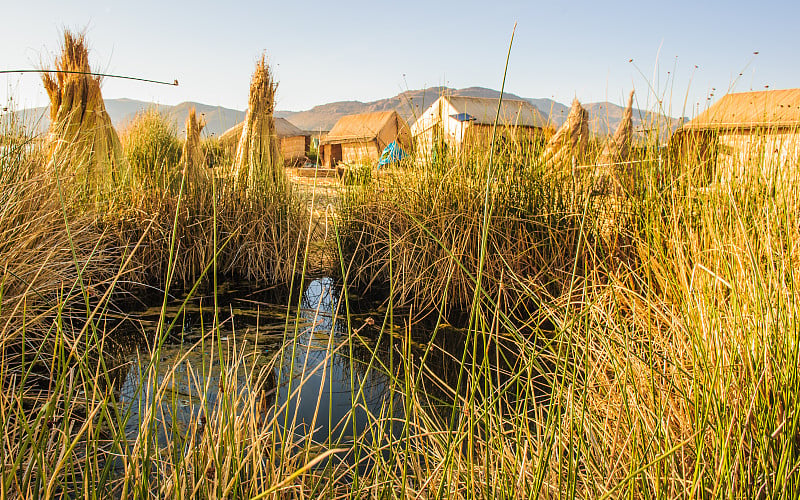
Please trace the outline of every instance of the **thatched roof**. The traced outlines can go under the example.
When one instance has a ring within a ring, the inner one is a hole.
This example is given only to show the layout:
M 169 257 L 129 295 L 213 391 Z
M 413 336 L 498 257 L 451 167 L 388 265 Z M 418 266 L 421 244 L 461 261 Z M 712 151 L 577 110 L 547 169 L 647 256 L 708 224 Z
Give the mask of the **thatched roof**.
M 501 104 L 498 98 L 485 98 L 461 96 L 445 96 L 442 98 L 447 100 L 456 111 L 457 119 L 461 121 L 470 121 L 475 124 L 486 125 L 493 125 L 497 116 L 498 106 L 500 104 L 499 124 L 505 126 L 542 127 L 547 123 L 536 108 L 526 101 L 510 99 L 503 99 Z
M 792 89 L 736 93 L 726 95 L 693 120 L 683 126 L 681 130 L 740 129 L 763 127 L 800 127 L 800 88 Z
M 340 143 L 345 142 L 368 141 L 377 139 L 381 131 L 394 120 L 397 120 L 398 126 L 398 130 L 403 126 L 407 127 L 404 121 L 399 116 L 396 111 L 385 111 L 359 114 L 345 116 L 339 119 L 335 125 L 322 142 L 325 143 Z
M 295 126 L 284 118 L 274 118 L 277 135 L 280 138 L 302 136 L 308 136 L 309 134 Z M 244 122 L 240 122 L 227 130 L 219 136 L 219 140 L 224 143 L 229 141 L 235 144 L 238 143 L 242 133 Z

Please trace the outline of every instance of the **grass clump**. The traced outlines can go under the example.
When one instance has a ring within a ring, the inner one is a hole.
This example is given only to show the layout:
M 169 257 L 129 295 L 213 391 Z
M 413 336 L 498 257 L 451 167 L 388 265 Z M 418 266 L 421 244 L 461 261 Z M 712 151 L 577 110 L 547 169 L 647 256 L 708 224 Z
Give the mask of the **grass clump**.
M 195 108 L 192 108 L 187 116 L 186 125 L 186 136 L 183 147 L 182 154 L 182 162 L 188 185 L 190 189 L 196 189 L 208 179 L 207 164 L 203 149 L 201 145 L 201 132 L 205 125 L 205 120 L 202 118 L 198 119 Z
M 113 218 L 107 218 L 105 228 L 128 247 L 141 240 L 141 246 L 133 261 L 138 275 L 137 281 L 160 287 L 168 286 L 190 287 L 204 275 L 204 271 L 215 258 L 219 278 L 245 280 L 270 284 L 290 282 L 294 273 L 294 264 L 299 241 L 304 241 L 306 208 L 290 191 L 279 195 L 273 189 L 266 192 L 259 190 L 243 193 L 235 186 L 232 179 L 225 177 L 209 177 L 207 182 L 190 190 L 184 183 L 185 192 L 170 194 L 154 191 L 141 192 L 133 202 L 119 209 Z M 168 273 L 171 254 L 174 267 Z
M 531 161 L 522 164 L 509 161 L 489 165 L 490 151 L 473 148 L 470 156 L 446 157 L 411 168 L 399 170 L 346 192 L 342 199 L 342 243 L 347 261 L 352 269 L 349 274 L 352 286 L 363 289 L 387 290 L 390 282 L 398 304 L 413 305 L 419 312 L 434 307 L 464 311 L 469 309 L 476 286 L 484 208 L 490 212 L 484 277 L 481 286 L 487 295 L 495 298 L 501 295 L 504 307 L 529 309 L 534 306 L 528 299 L 533 291 L 549 296 L 558 296 L 568 287 L 574 272 L 582 274 L 608 255 L 610 248 L 594 234 L 592 212 L 583 213 L 592 202 L 588 193 L 574 187 L 570 171 L 556 173 L 546 165 Z M 533 159 L 531 151 L 505 152 L 498 157 Z M 589 238 L 597 246 L 592 253 L 578 251 L 581 240 Z M 482 189 L 490 167 L 489 207 Z
M 137 180 L 151 189 L 173 189 L 178 186 L 180 180 L 178 167 L 181 160 L 182 146 L 174 125 L 155 109 L 149 109 L 138 114 L 131 123 L 124 128 L 121 134 L 121 139 L 124 153 Z

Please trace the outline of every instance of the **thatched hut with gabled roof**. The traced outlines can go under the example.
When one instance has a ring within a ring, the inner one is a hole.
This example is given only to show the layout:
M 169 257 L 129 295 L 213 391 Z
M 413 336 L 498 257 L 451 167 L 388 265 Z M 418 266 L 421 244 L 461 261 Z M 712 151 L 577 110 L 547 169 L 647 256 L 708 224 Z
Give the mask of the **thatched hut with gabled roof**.
M 462 96 L 444 96 L 438 99 L 416 120 L 411 129 L 418 150 L 423 156 L 430 155 L 437 145 L 445 145 L 455 151 L 460 151 L 467 145 L 486 144 L 490 139 L 494 128 L 495 120 L 504 133 L 512 132 L 533 138 L 546 125 L 546 121 L 534 106 L 526 101 L 511 99 L 485 98 Z
M 309 133 L 303 131 L 284 118 L 274 118 L 276 134 L 280 141 L 280 148 L 282 156 L 285 162 L 294 163 L 304 161 L 311 144 L 311 138 Z M 220 145 L 232 151 L 235 150 L 241 137 L 244 122 L 240 122 L 229 129 L 219 136 Z
M 405 151 L 409 150 L 411 143 L 411 136 L 409 127 L 396 111 L 385 111 L 344 116 L 335 125 L 327 135 L 320 143 L 321 164 L 329 168 L 334 167 L 341 162 L 350 164 L 359 163 L 373 163 L 378 161 L 384 148 L 393 142 L 397 142 Z
M 786 89 L 728 94 L 695 118 L 678 129 L 670 139 L 670 151 L 678 160 L 700 168 L 709 181 L 713 179 L 727 181 L 758 165 L 765 176 L 785 168 L 788 163 L 800 160 L 800 89 Z

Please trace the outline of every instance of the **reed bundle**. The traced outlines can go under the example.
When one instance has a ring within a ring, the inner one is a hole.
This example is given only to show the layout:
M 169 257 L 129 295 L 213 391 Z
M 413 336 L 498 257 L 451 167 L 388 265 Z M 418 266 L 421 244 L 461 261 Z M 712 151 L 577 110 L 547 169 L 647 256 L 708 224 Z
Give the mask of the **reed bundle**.
M 597 162 L 599 167 L 596 173 L 595 190 L 598 194 L 619 194 L 623 189 L 623 176 L 632 170 L 627 163 L 630 159 L 631 143 L 633 135 L 632 111 L 634 91 L 631 91 L 621 120 L 613 136 L 605 144 Z
M 574 159 L 578 162 L 582 162 L 586 153 L 589 138 L 588 113 L 581 105 L 578 99 L 574 99 L 567 119 L 550 139 L 542 156 L 543 162 L 555 165 L 562 165 Z
M 203 118 L 198 118 L 196 112 L 196 108 L 191 108 L 186 121 L 186 136 L 182 151 L 182 156 L 181 160 L 184 167 L 188 185 L 190 189 L 196 189 L 208 180 L 208 175 L 205 155 L 201 143 L 201 132 L 206 124 Z
M 51 122 L 47 140 L 49 145 L 48 168 L 80 185 L 84 194 L 90 196 L 109 191 L 127 175 L 128 165 L 123 153 L 120 141 L 105 108 L 100 86 L 101 78 L 92 76 L 88 58 L 88 51 L 84 36 L 65 29 L 61 55 L 54 60 L 55 74 L 43 73 L 42 80 L 50 100 L 50 116 Z
M 277 84 L 273 79 L 272 73 L 264 54 L 257 63 L 251 80 L 248 107 L 233 166 L 233 170 L 237 186 L 251 190 L 260 185 L 281 190 L 285 187 L 286 181 L 280 156 L 280 147 L 273 116 Z

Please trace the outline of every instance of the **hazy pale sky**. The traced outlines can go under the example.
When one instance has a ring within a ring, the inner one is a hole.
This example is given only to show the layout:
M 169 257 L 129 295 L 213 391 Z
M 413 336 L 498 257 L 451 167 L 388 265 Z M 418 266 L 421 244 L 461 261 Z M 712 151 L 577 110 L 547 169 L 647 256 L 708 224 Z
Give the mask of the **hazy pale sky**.
M 170 87 L 112 79 L 103 82 L 104 98 L 126 97 L 168 104 L 190 101 L 241 109 L 246 107 L 249 78 L 260 53 L 267 52 L 279 83 L 277 109 L 298 110 L 337 100 L 368 101 L 395 95 L 400 91 L 438 85 L 454 87 L 481 86 L 500 89 L 511 30 L 517 24 L 505 90 L 526 97 L 550 97 L 567 104 L 575 96 L 585 102 L 607 100 L 620 103 L 631 86 L 637 89 L 637 105 L 651 109 L 657 99 L 671 105 L 671 115 L 678 116 L 688 95 L 690 116 L 698 105 L 704 109 L 713 87 L 716 101 L 730 86 L 736 91 L 800 87 L 800 2 L 784 0 L 752 2 L 730 1 L 617 2 L 451 1 L 203 1 L 75 1 L 3 0 L 0 12 L 0 70 L 49 66 L 60 45 L 62 28 L 86 29 L 93 70 L 170 81 L 178 78 L 180 86 Z M 0 75 L 0 101 L 13 96 L 18 108 L 48 104 L 37 75 Z

